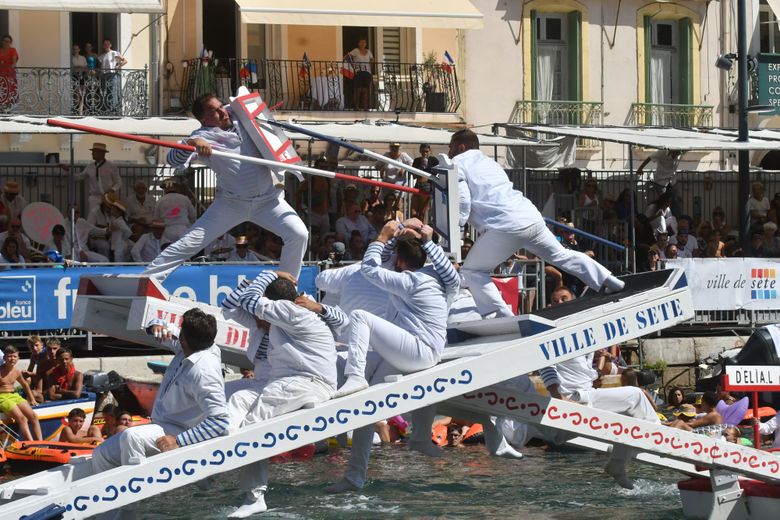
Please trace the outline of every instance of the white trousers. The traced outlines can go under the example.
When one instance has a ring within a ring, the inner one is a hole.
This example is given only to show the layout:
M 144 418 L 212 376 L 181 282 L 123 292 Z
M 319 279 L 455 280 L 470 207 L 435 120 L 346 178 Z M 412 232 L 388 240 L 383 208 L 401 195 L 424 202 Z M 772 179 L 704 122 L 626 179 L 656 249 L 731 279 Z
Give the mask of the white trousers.
M 365 311 L 355 310 L 350 315 L 349 350 L 345 372 L 346 376 L 355 375 L 364 376 L 369 347 L 397 370 L 405 373 L 423 370 L 436 365 L 440 360 L 440 353 L 424 343 L 416 336 L 392 323 Z
M 291 273 L 296 279 L 301 270 L 301 263 L 307 247 L 308 233 L 305 225 L 293 209 L 281 196 L 275 200 L 240 199 L 220 194 L 183 237 L 167 247 L 147 268 L 143 274 L 162 281 L 176 268 L 221 235 L 239 224 L 249 221 L 266 229 L 281 237 L 284 243 L 281 253 L 279 270 Z
M 593 289 L 599 290 L 611 274 L 608 269 L 583 253 L 564 248 L 542 220 L 525 228 L 512 232 L 489 230 L 479 236 L 465 260 L 461 272 L 473 296 L 480 314 L 484 316 L 495 312 L 498 317 L 512 316 L 511 309 L 503 300 L 497 288 L 491 279 L 492 270 L 519 249 L 525 249 L 549 263 L 579 278 Z
M 133 458 L 141 460 L 160 453 L 155 443 L 157 439 L 165 435 L 178 435 L 183 430 L 168 428 L 169 432 L 158 424 L 148 424 L 129 428 L 118 434 L 112 436 L 102 443 L 93 451 L 92 460 L 92 466 L 94 474 L 100 472 L 123 465 L 128 465 Z
M 580 396 L 581 401 L 593 407 L 655 423 L 660 424 L 660 420 L 648 399 L 640 388 L 629 386 L 624 387 L 598 388 L 585 392 L 581 391 Z
M 242 426 L 253 424 L 300 409 L 308 405 L 324 402 L 332 398 L 334 391 L 331 386 L 316 378 L 299 376 L 292 376 L 272 380 L 263 386 L 261 382 L 244 389 L 236 391 L 229 399 L 228 406 L 231 432 L 235 432 Z M 240 488 L 256 500 L 266 492 L 268 481 L 268 460 L 262 460 L 243 467 L 239 474 Z
M 358 488 L 362 488 L 366 481 L 370 455 L 375 429 L 374 423 L 355 430 L 352 437 L 352 444 L 350 456 L 345 472 L 344 478 Z M 386 377 L 392 374 L 398 374 L 398 371 L 389 363 L 385 361 L 380 361 L 377 366 L 373 374 L 366 374 L 366 377 L 371 385 L 383 383 Z M 430 439 L 430 433 L 427 438 Z

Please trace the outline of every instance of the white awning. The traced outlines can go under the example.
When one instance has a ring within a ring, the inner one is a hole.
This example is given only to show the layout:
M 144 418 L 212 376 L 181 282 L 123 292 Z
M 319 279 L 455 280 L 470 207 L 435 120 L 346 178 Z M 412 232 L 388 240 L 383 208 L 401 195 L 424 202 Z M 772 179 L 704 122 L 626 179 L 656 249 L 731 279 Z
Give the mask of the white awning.
M 36 10 L 80 12 L 139 13 L 161 13 L 165 10 L 162 4 L 162 0 L 39 0 L 5 0 L 1 3 L 3 9 L 16 10 Z
M 298 126 L 354 143 L 388 143 L 445 145 L 449 144 L 453 132 L 447 130 L 392 124 L 377 124 L 356 122 L 342 123 L 305 123 L 293 122 Z M 122 118 L 69 117 L 60 116 L 54 119 L 135 135 L 158 136 L 186 136 L 199 127 L 199 122 L 192 118 L 177 117 Z M 0 134 L 60 134 L 81 133 L 79 131 L 46 125 L 47 117 L 20 116 L 0 117 Z M 547 146 L 534 140 L 485 134 L 479 134 L 480 144 L 484 146 Z M 286 132 L 291 140 L 310 140 L 310 137 L 302 133 Z
M 483 27 L 483 14 L 467 0 L 395 0 L 391 2 L 360 2 L 353 0 L 236 0 L 240 7 L 243 22 L 258 24 L 304 25 L 391 27 L 478 29 Z
M 586 127 L 566 126 L 562 127 L 538 125 L 512 125 L 527 131 L 619 143 L 650 148 L 687 151 L 692 150 L 711 151 L 768 150 L 777 149 L 777 143 L 772 141 L 759 139 L 753 137 L 747 142 L 740 142 L 736 140 L 736 136 L 705 131 L 687 130 L 673 128 L 605 127 Z

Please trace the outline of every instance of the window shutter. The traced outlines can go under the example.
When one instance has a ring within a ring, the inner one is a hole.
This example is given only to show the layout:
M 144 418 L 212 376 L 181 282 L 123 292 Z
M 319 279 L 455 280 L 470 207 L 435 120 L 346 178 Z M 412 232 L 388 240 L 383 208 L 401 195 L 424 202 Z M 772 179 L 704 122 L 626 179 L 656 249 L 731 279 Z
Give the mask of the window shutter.
M 693 104 L 693 88 L 692 65 L 692 26 L 690 18 L 684 18 L 678 21 L 679 33 L 679 44 L 678 48 L 679 56 L 679 104 Z
M 580 11 L 571 11 L 567 16 L 568 33 L 567 38 L 568 62 L 568 74 L 569 82 L 567 95 L 567 99 L 571 101 L 582 101 L 582 53 L 581 30 L 581 15 Z
M 538 36 L 537 31 L 537 15 L 535 10 L 531 10 L 530 15 L 531 32 L 530 36 L 531 42 L 530 50 L 531 68 L 531 93 L 532 100 L 537 100 L 537 90 L 536 86 L 537 82 L 537 40 Z
M 652 83 L 653 79 L 651 73 L 652 37 L 652 17 L 648 16 L 644 16 L 644 40 L 645 50 L 644 59 L 645 89 L 645 103 L 649 103 L 652 98 Z

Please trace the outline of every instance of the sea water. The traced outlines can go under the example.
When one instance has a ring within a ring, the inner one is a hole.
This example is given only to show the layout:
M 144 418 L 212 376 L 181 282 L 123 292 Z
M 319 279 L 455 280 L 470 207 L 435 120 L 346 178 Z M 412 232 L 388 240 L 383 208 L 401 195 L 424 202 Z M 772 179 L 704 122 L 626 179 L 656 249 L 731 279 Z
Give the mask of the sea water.
M 683 477 L 673 471 L 633 462 L 628 473 L 636 479 L 635 490 L 623 490 L 602 472 L 606 455 L 586 452 L 558 452 L 526 447 L 523 460 L 509 460 L 490 457 L 482 445 L 447 450 L 446 458 L 434 459 L 409 451 L 403 446 L 388 446 L 373 449 L 368 484 L 359 492 L 327 496 L 321 489 L 340 478 L 349 450 L 334 449 L 309 461 L 271 465 L 271 484 L 267 496 L 269 511 L 255 518 L 259 520 L 280 519 L 365 519 L 503 518 L 578 520 L 670 520 L 683 518 L 676 482 Z M 139 518 L 146 520 L 193 519 L 224 519 L 243 499 L 235 472 L 218 476 L 208 490 L 201 490 L 193 485 L 144 501 L 139 508 Z

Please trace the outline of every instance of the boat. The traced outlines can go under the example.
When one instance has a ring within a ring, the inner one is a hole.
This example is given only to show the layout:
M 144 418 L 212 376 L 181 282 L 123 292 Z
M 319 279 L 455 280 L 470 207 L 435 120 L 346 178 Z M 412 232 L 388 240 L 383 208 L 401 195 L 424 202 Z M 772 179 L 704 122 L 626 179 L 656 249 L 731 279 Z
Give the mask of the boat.
M 90 457 L 95 447 L 95 444 L 82 444 L 53 441 L 16 441 L 5 447 L 5 454 L 8 461 L 18 463 L 24 463 L 39 466 L 51 466 L 71 463 L 71 457 L 89 455 Z
M 777 518 L 780 513 L 780 485 L 774 484 L 752 479 L 740 478 L 737 481 L 746 512 L 742 514 L 737 514 L 727 517 L 732 519 L 747 518 L 766 519 Z M 689 478 L 678 483 L 685 518 L 698 519 L 707 519 L 712 518 L 713 491 L 711 478 Z

